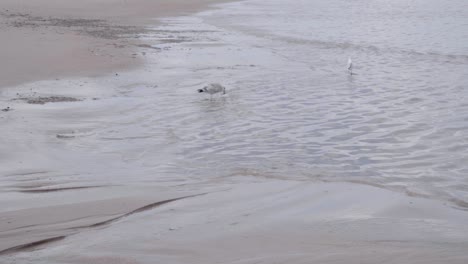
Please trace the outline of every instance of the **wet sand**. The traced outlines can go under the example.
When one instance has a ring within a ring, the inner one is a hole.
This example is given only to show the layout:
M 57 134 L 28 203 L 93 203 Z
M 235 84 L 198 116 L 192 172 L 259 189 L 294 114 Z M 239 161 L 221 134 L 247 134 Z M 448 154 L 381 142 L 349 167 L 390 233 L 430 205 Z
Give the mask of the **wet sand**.
M 152 1 L 148 0 L 130 1 L 113 0 L 57 1 L 52 0 L 26 1 L 5 0 L 0 5 L 0 34 L 2 41 L 0 72 L 1 120 L 5 129 L 0 155 L 4 162 L 0 173 L 2 180 L 0 223 L 0 256 L 58 240 L 87 227 L 110 223 L 123 217 L 161 205 L 168 201 L 180 199 L 195 192 L 180 192 L 175 189 L 148 188 L 119 186 L 113 186 L 108 183 L 96 185 L 88 182 L 74 183 L 71 177 L 57 185 L 55 177 L 74 170 L 69 165 L 60 166 L 63 170 L 54 176 L 57 168 L 53 163 L 60 163 L 52 153 L 55 145 L 52 141 L 79 138 L 74 129 L 64 128 L 79 123 L 78 119 L 89 118 L 89 113 L 80 106 L 65 104 L 81 101 L 95 105 L 101 98 L 114 93 L 113 88 L 108 88 L 92 86 L 93 79 L 102 76 L 119 77 L 117 72 L 134 69 L 142 66 L 144 62 L 143 54 L 147 51 L 154 52 L 153 47 L 141 40 L 140 36 L 158 24 L 158 18 L 182 14 L 188 14 L 205 9 L 211 4 L 225 2 L 221 0 L 172 1 L 166 0 Z M 76 163 L 68 150 L 60 149 L 58 156 L 68 156 L 68 162 Z M 47 130 L 55 130 L 50 118 L 62 120 L 55 124 L 62 128 L 50 134 Z M 52 115 L 45 113 L 43 107 L 35 108 L 34 105 L 53 107 Z M 98 107 L 108 115 L 107 104 Z M 80 165 L 93 168 L 92 160 Z M 63 113 L 62 118 L 58 117 L 55 110 Z M 46 169 L 42 170 L 29 169 L 37 166 Z
M 39 235 L 36 230 L 42 229 L 42 235 L 48 231 L 48 238 L 33 244 L 27 244 L 2 252 L 6 263 L 136 263 L 273 263 L 381 263 L 466 263 L 466 237 L 468 216 L 463 212 L 451 209 L 440 203 L 419 198 L 412 198 L 374 187 L 334 183 L 305 183 L 290 181 L 260 181 L 245 177 L 240 184 L 233 184 L 207 194 L 167 200 L 125 213 L 115 208 L 119 200 L 96 202 L 91 205 L 96 212 L 89 212 L 93 217 L 72 220 L 52 214 L 56 222 L 47 225 L 39 219 L 31 222 L 37 224 L 29 228 L 24 221 L 17 229 L 35 236 Z M 124 199 L 129 211 L 138 204 L 132 199 Z M 100 214 L 113 211 L 114 216 L 97 216 L 97 210 Z M 42 212 L 52 213 L 55 208 L 49 207 Z M 67 210 L 75 210 L 74 206 L 69 206 Z M 32 214 L 24 212 L 23 217 Z
M 278 62 L 262 58 L 263 54 L 255 52 L 257 66 L 235 54 L 232 62 L 218 63 L 216 59 L 190 62 L 183 52 L 196 47 L 208 50 L 209 58 L 217 58 L 209 48 L 227 44 L 211 43 L 200 37 L 200 43 L 179 47 L 170 44 L 189 40 L 172 36 L 181 32 L 164 29 L 157 39 L 162 45 L 156 48 L 137 36 L 156 29 L 146 26 L 158 24 L 154 17 L 181 14 L 201 10 L 214 1 L 171 1 L 123 1 L 111 0 L 63 1 L 59 4 L 49 0 L 17 4 L 14 0 L 3 1 L 1 7 L 16 15 L 1 16 L 9 42 L 9 52 L 2 50 L 11 59 L 1 62 L 4 70 L 13 69 L 1 79 L 0 107 L 11 106 L 11 111 L 0 112 L 2 126 L 0 180 L 0 263 L 9 263 L 233 263 L 467 263 L 468 231 L 466 211 L 447 202 L 408 195 L 373 186 L 349 183 L 325 183 L 318 180 L 289 180 L 285 174 L 282 178 L 259 169 L 240 168 L 225 178 L 194 175 L 188 169 L 186 174 L 179 173 L 191 160 L 170 147 L 180 141 L 188 150 L 191 141 L 202 136 L 178 131 L 191 122 L 186 111 L 199 110 L 196 120 L 206 118 L 205 114 L 223 111 L 239 96 L 229 87 L 228 97 L 211 102 L 196 96 L 194 92 L 206 76 L 202 69 L 216 69 L 210 77 L 216 77 L 222 67 L 231 67 L 239 73 Z M 156 106 L 172 110 L 187 104 L 193 107 L 160 120 Z M 205 166 L 221 175 L 225 164 L 204 164 L 197 160 L 193 166 Z M 64 5 L 53 9 L 37 2 Z M 161 170 L 171 172 L 172 166 L 179 167 L 175 173 L 161 174 Z M 32 40 L 39 45 L 30 48 L 27 43 Z M 236 109 L 240 116 L 249 109 Z M 183 121 L 172 126 L 171 119 Z M 186 87 L 171 94 L 175 87 Z M 184 62 L 197 70 L 186 69 Z M 172 52 L 164 54 L 164 47 Z

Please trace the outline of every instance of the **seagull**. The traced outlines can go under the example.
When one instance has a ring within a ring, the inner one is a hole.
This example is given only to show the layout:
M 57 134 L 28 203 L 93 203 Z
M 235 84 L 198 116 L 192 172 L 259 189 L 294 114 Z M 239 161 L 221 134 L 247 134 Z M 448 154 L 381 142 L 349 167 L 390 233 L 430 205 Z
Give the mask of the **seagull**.
M 353 70 L 353 64 L 351 59 L 349 56 L 348 61 L 347 68 L 349 73 L 351 74 L 349 75 L 353 75 L 352 68 Z
M 224 93 L 226 93 L 225 88 L 225 87 L 218 83 L 212 83 L 206 86 L 201 89 L 198 89 L 198 92 L 201 93 L 206 93 L 210 94 L 210 99 L 212 99 L 212 95 L 218 93 L 226 94 Z

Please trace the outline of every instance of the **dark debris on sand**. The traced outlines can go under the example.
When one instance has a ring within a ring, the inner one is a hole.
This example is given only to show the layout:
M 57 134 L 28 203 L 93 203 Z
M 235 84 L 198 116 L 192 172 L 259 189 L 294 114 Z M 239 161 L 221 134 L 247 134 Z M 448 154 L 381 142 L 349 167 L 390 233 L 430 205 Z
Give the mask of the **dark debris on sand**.
M 140 27 L 124 25 L 119 25 L 111 24 L 105 20 L 99 19 L 71 18 L 49 17 L 34 16 L 28 13 L 21 13 L 1 12 L 0 10 L 0 17 L 3 17 L 7 19 L 7 25 L 18 28 L 27 27 L 33 28 L 44 27 L 49 27 L 68 28 L 84 34 L 99 38 L 108 39 L 118 39 L 131 36 L 134 37 L 143 32 L 148 31 L 145 29 Z
M 29 104 L 40 104 L 42 105 L 47 103 L 64 102 L 72 102 L 83 101 L 80 99 L 72 97 L 60 96 L 50 96 L 48 97 L 26 98 L 19 98 L 16 100 L 21 100 L 25 101 Z

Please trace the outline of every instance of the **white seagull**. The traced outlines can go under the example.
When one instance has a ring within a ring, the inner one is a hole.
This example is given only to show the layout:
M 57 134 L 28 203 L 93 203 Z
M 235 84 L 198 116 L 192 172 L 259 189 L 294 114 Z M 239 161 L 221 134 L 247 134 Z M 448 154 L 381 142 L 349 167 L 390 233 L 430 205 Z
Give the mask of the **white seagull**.
M 206 86 L 201 89 L 198 89 L 198 92 L 201 93 L 206 93 L 210 94 L 210 99 L 212 99 L 212 95 L 218 93 L 226 94 L 226 90 L 225 87 L 218 83 L 212 83 Z
M 349 56 L 348 61 L 347 68 L 349 73 L 351 74 L 349 75 L 353 75 L 352 68 L 353 70 L 353 64 L 351 59 Z

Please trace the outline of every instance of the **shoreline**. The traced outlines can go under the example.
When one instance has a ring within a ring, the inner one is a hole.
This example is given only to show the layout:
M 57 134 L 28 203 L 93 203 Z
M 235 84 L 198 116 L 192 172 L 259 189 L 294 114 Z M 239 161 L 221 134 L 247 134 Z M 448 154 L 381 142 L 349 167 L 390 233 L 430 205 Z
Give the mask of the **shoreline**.
M 188 4 L 182 0 L 175 1 L 163 0 L 154 1 L 146 0 L 140 0 L 130 3 L 118 0 L 78 1 L 58 1 L 48 0 L 20 2 L 13 0 L 5 0 L 0 5 L 0 35 L 3 41 L 3 46 L 0 52 L 0 89 L 25 83 L 44 80 L 50 80 L 71 77 L 96 77 L 109 73 L 141 67 L 144 62 L 142 55 L 145 49 L 150 48 L 138 36 L 147 31 L 149 26 L 158 26 L 158 18 L 196 12 L 206 9 L 213 4 L 227 2 L 223 0 L 200 0 L 192 1 Z
M 306 263 L 438 263 L 465 264 L 468 259 L 465 249 L 468 244 L 468 216 L 465 210 L 443 200 L 408 192 L 402 188 L 362 182 L 325 181 L 331 172 L 309 164 L 302 170 L 293 155 L 304 149 L 287 148 L 297 143 L 295 133 L 288 133 L 288 121 L 297 114 L 287 103 L 311 92 L 307 90 L 295 97 L 283 92 L 288 89 L 265 82 L 275 73 L 282 80 L 285 68 L 296 76 L 307 76 L 311 69 L 297 68 L 297 63 L 267 48 L 268 42 L 225 27 L 219 22 L 231 9 L 174 17 L 185 12 L 205 9 L 212 0 L 202 0 L 184 10 L 178 8 L 184 1 L 158 0 L 164 7 L 159 18 L 171 15 L 156 28 L 137 38 L 147 25 L 158 25 L 150 16 L 133 17 L 138 10 L 111 9 L 99 16 L 100 12 L 119 0 L 98 0 L 101 5 L 84 17 L 79 3 L 71 9 L 38 10 L 12 15 L 12 23 L 18 23 L 23 39 L 45 37 L 39 43 L 47 49 L 60 48 L 66 40 L 74 47 L 46 59 L 60 64 L 62 56 L 82 54 L 63 69 L 63 75 L 0 89 L 1 103 L 12 107 L 11 111 L 0 112 L 0 119 L 4 126 L 0 154 L 3 165 L 0 169 L 0 263 L 75 264 L 217 263 L 246 264 L 279 262 Z M 228 93 L 212 100 L 197 93 L 195 89 L 214 80 L 228 87 Z M 65 77 L 72 67 L 78 76 Z M 44 59 L 40 53 L 32 66 Z M 39 79 L 47 75 L 46 71 L 37 73 Z M 92 43 L 93 51 L 82 48 Z M 284 152 L 285 156 L 275 156 L 275 151 Z M 137 6 L 150 0 L 136 0 Z M 314 108 L 305 108 L 304 113 L 313 112 Z M 275 127 L 274 121 L 285 125 Z M 51 41 L 58 35 L 60 42 Z M 152 14 L 150 8 L 141 11 Z

